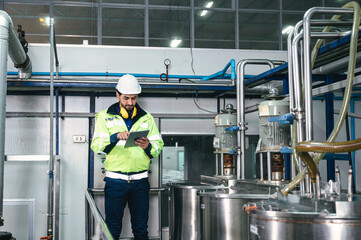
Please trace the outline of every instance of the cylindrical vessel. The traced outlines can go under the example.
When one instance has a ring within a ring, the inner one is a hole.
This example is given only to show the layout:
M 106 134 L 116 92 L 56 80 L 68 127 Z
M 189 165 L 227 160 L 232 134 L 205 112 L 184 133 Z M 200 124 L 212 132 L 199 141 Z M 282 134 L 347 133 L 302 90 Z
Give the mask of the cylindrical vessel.
M 211 192 L 200 192 L 199 194 L 201 198 L 201 225 L 202 239 L 209 240 L 231 240 L 235 239 L 248 240 L 249 230 L 248 217 L 247 213 L 243 211 L 243 205 L 251 201 L 257 200 L 268 199 L 271 195 L 259 194 L 240 194 L 238 193 L 234 194 Z
M 268 119 L 272 117 L 275 117 L 289 113 L 289 102 L 281 100 L 272 100 L 268 101 L 264 101 L 260 103 L 259 108 L 259 127 L 261 143 L 260 146 L 260 151 L 263 152 L 267 151 L 274 152 L 279 152 L 281 147 L 289 146 L 290 140 L 290 129 L 289 125 L 281 125 L 277 122 L 269 122 Z
M 200 199 L 197 193 L 199 190 L 217 188 L 217 186 L 195 182 L 187 181 L 189 182 L 168 183 L 169 190 L 170 194 L 169 201 L 169 239 L 176 240 L 196 240 L 201 239 L 200 234 Z
M 290 212 L 270 211 L 265 211 L 257 210 L 250 214 L 249 222 L 250 221 L 250 239 L 279 240 L 287 240 L 291 239 L 296 240 L 329 240 L 352 239 L 358 239 L 361 235 L 361 217 L 352 217 L 348 218 L 344 217 L 331 216 L 324 217 L 319 213 L 310 213 L 300 212 L 294 213 Z
M 361 232 L 361 200 L 360 195 L 349 198 L 346 194 L 336 195 L 322 196 L 322 199 L 303 197 L 296 193 L 290 195 L 256 203 L 250 203 L 248 208 L 250 213 L 249 218 L 250 239 L 281 240 L 286 240 L 290 239 L 297 240 L 322 240 L 359 239 Z

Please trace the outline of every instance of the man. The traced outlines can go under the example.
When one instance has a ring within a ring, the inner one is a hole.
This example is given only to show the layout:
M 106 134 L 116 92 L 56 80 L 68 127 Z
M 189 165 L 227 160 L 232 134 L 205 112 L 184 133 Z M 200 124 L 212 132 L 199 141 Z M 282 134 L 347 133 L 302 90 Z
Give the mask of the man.
M 105 179 L 106 183 L 105 188 L 105 205 L 106 223 L 114 239 L 119 239 L 121 231 L 124 209 L 127 202 L 130 212 L 132 229 L 135 239 L 148 239 L 147 227 L 149 207 L 149 192 L 150 186 L 148 180 L 148 174 L 150 159 L 157 157 L 160 153 L 164 144 L 153 118 L 149 113 L 145 111 L 137 104 L 138 96 L 141 92 L 141 87 L 134 76 L 127 74 L 120 78 L 116 87 L 116 96 L 119 101 L 111 106 L 107 109 L 96 114 L 96 121 L 94 134 L 91 147 L 95 153 L 106 153 L 105 168 L 106 172 Z M 149 130 L 148 136 L 134 141 L 137 146 L 133 147 L 124 148 L 125 143 L 130 133 L 128 132 Z

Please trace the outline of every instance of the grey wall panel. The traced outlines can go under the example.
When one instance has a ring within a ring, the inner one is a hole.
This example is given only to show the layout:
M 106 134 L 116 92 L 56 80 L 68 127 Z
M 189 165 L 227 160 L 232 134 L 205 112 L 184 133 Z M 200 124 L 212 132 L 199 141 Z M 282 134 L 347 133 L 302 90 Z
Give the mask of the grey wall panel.
M 5 154 L 22 154 L 29 155 L 27 154 L 44 155 L 49 154 L 49 119 L 45 118 L 7 118 L 6 121 L 6 131 Z
M 67 96 L 65 99 L 65 111 L 68 112 L 89 112 L 90 104 L 90 97 L 83 97 L 71 96 Z M 59 105 L 61 103 L 61 99 L 60 97 L 60 101 Z M 60 107 L 59 111 L 61 111 L 61 107 L 59 106 Z
M 18 95 L 10 95 L 12 96 L 7 96 L 7 98 L 6 107 L 8 111 L 12 111 L 16 112 L 19 111 L 36 112 L 40 112 L 49 111 L 49 96 L 38 96 Z
M 161 122 L 162 129 L 160 134 L 175 135 L 214 135 L 215 133 L 214 124 L 214 120 L 212 119 L 162 119 Z
M 88 119 L 66 118 L 60 122 L 60 152 L 61 158 L 60 209 L 60 239 L 85 239 L 85 209 L 84 204 L 85 200 L 84 193 L 87 187 L 88 176 L 88 142 L 85 143 L 73 143 L 72 135 L 84 135 L 88 141 Z
M 3 214 L 5 221 L 6 219 L 3 229 L 5 229 L 9 232 L 11 232 L 13 236 L 17 239 L 22 239 L 27 240 L 29 239 L 28 224 L 28 207 L 26 206 L 6 206 L 5 204 L 4 209 L 4 214 Z M 30 239 L 34 239 L 32 236 Z
M 48 162 L 5 162 L 4 187 L 4 199 L 26 199 L 28 198 L 35 199 L 35 234 L 34 239 L 38 239 L 47 235 L 47 220 L 46 216 L 47 210 L 47 196 L 48 176 L 47 172 L 48 168 Z M 12 226 L 8 229 L 17 229 L 14 233 L 14 237 L 19 240 L 23 239 L 22 236 L 27 236 L 28 226 L 28 221 L 22 221 L 23 218 L 27 218 L 27 211 L 25 211 L 23 215 L 20 211 L 13 211 L 8 223 L 14 222 L 18 225 Z M 4 218 L 5 225 L 8 219 Z

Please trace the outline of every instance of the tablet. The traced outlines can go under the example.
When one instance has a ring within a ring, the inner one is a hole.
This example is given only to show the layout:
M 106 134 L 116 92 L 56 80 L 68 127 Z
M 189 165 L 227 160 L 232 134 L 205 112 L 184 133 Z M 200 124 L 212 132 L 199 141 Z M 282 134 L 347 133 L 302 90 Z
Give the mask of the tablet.
M 136 140 L 143 137 L 147 137 L 147 136 L 149 132 L 149 130 L 144 130 L 146 131 L 142 131 L 130 132 L 130 133 L 127 140 L 126 141 L 125 146 L 123 147 L 127 148 L 129 147 L 133 147 L 138 146 L 135 143 Z

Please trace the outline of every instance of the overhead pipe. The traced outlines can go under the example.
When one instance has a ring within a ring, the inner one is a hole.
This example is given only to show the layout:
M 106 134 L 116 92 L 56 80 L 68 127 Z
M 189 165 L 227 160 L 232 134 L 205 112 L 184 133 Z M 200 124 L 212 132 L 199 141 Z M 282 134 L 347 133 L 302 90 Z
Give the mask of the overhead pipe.
M 349 59 L 349 57 L 347 56 L 345 57 L 317 68 L 313 70 L 312 69 L 312 74 L 324 74 L 337 73 L 346 72 L 348 67 Z M 357 67 L 361 66 L 361 52 L 358 52 L 356 56 L 356 67 Z
M 128 73 L 120 73 L 98 72 L 60 72 L 59 71 L 58 76 L 63 77 L 68 77 L 66 76 L 73 77 L 120 77 L 129 74 L 133 75 L 138 78 L 154 78 L 159 79 L 159 74 L 150 74 Z M 168 75 L 169 80 L 170 79 L 197 79 L 201 80 L 202 79 L 211 76 L 197 75 Z M 233 74 L 223 74 L 225 75 L 214 76 L 213 79 L 233 79 L 231 78 L 236 76 Z M 50 72 L 35 72 L 31 75 L 38 76 L 50 76 Z M 11 72 L 7 74 L 12 75 L 16 74 L 17 73 Z
M 201 81 L 204 81 L 216 78 L 223 78 L 225 75 L 228 68 L 231 67 L 231 79 L 235 79 L 236 78 L 235 67 L 235 61 L 234 59 L 230 59 L 232 60 L 226 65 L 222 71 L 216 73 L 209 76 L 208 76 L 201 78 Z
M 237 179 L 245 179 L 245 132 L 247 128 L 245 120 L 245 97 L 244 90 L 245 68 L 246 64 L 269 65 L 271 69 L 275 67 L 271 60 L 257 59 L 249 59 L 247 60 L 243 60 L 238 62 L 236 70 L 237 72 L 237 81 L 236 85 L 237 91 L 237 123 L 238 127 L 237 136 Z
M 333 13 L 337 14 L 344 13 L 353 13 L 353 9 L 343 8 L 328 8 L 314 7 L 307 11 L 304 16 L 303 21 L 303 30 L 304 28 L 303 35 L 304 35 L 303 42 L 304 60 L 303 58 L 304 68 L 305 74 L 304 75 L 305 81 L 304 79 L 305 85 L 305 112 L 306 140 L 308 141 L 313 139 L 313 119 L 312 108 L 313 110 L 312 103 L 312 90 L 311 55 L 310 47 L 311 43 L 311 32 L 310 28 L 311 22 L 311 17 L 316 13 Z
M 2 219 L 3 213 L 3 198 L 4 176 L 4 168 L 5 146 L 5 133 L 6 111 L 6 105 L 7 83 L 6 81 L 7 77 L 7 57 L 8 53 L 12 60 L 19 69 L 19 78 L 27 78 L 31 76 L 31 62 L 27 56 L 18 38 L 11 19 L 9 15 L 5 12 L 0 10 L 0 80 L 1 78 L 0 85 L 0 226 L 4 224 Z

